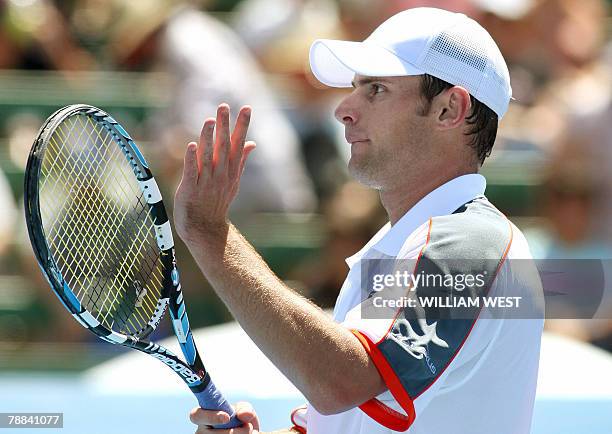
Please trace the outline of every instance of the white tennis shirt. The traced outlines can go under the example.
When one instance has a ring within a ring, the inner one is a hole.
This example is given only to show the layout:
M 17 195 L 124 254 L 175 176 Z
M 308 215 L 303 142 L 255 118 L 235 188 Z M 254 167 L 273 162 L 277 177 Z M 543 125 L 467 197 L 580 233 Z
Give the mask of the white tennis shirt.
M 357 408 L 334 415 L 324 416 L 308 405 L 293 412 L 292 419 L 297 428 L 309 434 L 379 434 L 403 431 L 413 434 L 526 434 L 530 431 L 536 386 L 543 318 L 538 305 L 542 292 L 539 276 L 529 265 L 531 256 L 526 240 L 520 231 L 483 197 L 486 183 L 482 175 L 472 174 L 456 178 L 434 190 L 415 205 L 394 225 L 387 224 L 358 253 L 347 259 L 350 270 L 338 297 L 333 318 L 351 330 L 368 351 L 390 390 Z M 539 313 L 518 315 L 520 319 L 499 318 L 484 308 L 468 319 L 429 317 L 434 310 L 425 310 L 425 320 L 410 319 L 407 308 L 396 308 L 386 318 L 370 319 L 363 314 L 372 308 L 375 294 L 362 291 L 363 280 L 371 278 L 363 269 L 371 260 L 397 258 L 411 260 L 416 264 L 415 275 L 429 267 L 449 268 L 440 258 L 461 258 L 446 271 L 457 274 L 452 268 L 490 268 L 486 295 L 493 297 L 519 297 L 523 305 L 530 302 Z

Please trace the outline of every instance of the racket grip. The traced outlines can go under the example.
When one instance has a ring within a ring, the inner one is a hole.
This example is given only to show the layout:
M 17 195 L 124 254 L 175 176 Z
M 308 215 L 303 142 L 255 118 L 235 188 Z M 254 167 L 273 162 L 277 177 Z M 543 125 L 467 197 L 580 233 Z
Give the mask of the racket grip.
M 211 410 L 219 410 L 225 412 L 230 415 L 230 420 L 227 424 L 214 425 L 214 429 L 227 429 L 242 426 L 242 422 L 238 419 L 234 410 L 211 380 L 206 388 L 202 391 L 195 394 L 199 404 L 202 409 Z

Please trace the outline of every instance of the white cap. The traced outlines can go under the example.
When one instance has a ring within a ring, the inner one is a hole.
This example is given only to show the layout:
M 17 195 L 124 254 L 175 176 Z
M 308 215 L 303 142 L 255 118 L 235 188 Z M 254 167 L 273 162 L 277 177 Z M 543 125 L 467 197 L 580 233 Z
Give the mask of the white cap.
M 454 85 L 462 86 L 475 98 L 493 110 L 501 120 L 507 110 L 512 93 L 507 65 L 496 44 L 486 30 L 475 21 L 465 15 L 434 8 L 415 8 L 400 12 L 384 22 L 363 42 L 357 42 L 321 39 L 315 41 L 310 48 L 310 66 L 316 78 L 324 84 L 334 87 L 350 87 L 355 74 L 367 76 L 399 76 L 429 74 Z

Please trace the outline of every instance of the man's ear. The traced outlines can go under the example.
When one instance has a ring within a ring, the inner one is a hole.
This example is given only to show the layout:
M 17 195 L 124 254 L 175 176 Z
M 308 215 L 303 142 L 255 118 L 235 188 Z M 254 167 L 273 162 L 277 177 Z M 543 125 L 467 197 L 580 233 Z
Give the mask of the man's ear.
M 437 110 L 438 117 L 437 119 L 437 123 L 440 129 L 451 129 L 462 125 L 466 117 L 468 116 L 471 109 L 471 100 L 468 91 L 464 88 L 460 86 L 453 86 L 436 97 L 439 98 Z

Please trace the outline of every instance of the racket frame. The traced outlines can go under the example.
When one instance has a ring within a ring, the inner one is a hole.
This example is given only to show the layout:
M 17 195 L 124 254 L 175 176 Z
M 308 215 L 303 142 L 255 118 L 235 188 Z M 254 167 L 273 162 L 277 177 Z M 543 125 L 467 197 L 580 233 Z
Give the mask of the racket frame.
M 138 350 L 158 359 L 179 375 L 196 396 L 207 388 L 210 382 L 210 376 L 205 369 L 194 341 L 185 306 L 176 261 L 172 232 L 159 189 L 146 161 L 132 139 L 123 127 L 103 110 L 82 103 L 61 108 L 50 116 L 40 129 L 29 154 L 25 175 L 24 188 L 25 216 L 29 235 L 38 264 L 51 287 L 64 306 L 80 324 L 105 341 Z M 163 287 L 154 315 L 149 322 L 143 337 L 134 337 L 111 330 L 99 322 L 79 301 L 68 284 L 63 278 L 58 265 L 52 255 L 46 240 L 40 209 L 38 184 L 48 140 L 57 127 L 67 118 L 76 115 L 80 112 L 91 117 L 96 123 L 103 124 L 112 134 L 114 141 L 121 149 L 132 169 L 145 198 L 155 225 L 160 257 L 164 270 Z M 169 312 L 173 328 L 187 362 L 184 362 L 169 350 L 144 338 L 155 330 L 167 309 Z

